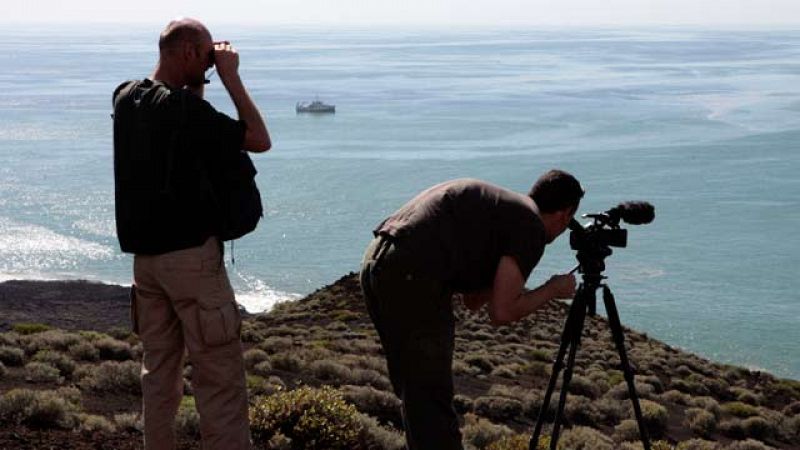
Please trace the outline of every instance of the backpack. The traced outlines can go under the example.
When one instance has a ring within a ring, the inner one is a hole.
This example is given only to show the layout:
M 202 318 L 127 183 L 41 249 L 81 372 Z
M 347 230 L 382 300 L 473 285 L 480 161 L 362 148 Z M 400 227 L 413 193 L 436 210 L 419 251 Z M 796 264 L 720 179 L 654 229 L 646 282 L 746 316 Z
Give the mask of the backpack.
M 215 161 L 221 164 L 214 167 L 214 172 L 204 171 L 211 188 L 211 194 L 220 217 L 219 222 L 218 236 L 220 240 L 225 241 L 235 240 L 255 230 L 259 221 L 263 216 L 263 207 L 259 190 L 255 181 L 257 171 L 247 151 L 241 150 L 231 156 L 227 155 Z M 185 107 L 185 95 L 191 95 L 187 92 L 181 92 L 182 113 L 181 118 L 181 129 L 185 127 L 186 120 Z M 180 139 L 181 146 L 184 140 Z

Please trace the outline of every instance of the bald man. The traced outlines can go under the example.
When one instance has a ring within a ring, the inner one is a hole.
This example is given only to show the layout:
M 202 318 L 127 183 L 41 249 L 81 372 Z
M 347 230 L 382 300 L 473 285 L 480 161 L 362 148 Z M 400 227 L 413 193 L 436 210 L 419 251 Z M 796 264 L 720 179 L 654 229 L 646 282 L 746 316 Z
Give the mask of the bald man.
M 248 404 L 240 336 L 241 317 L 222 259 L 222 247 L 219 238 L 221 222 L 209 181 L 224 160 L 242 151 L 265 152 L 272 144 L 264 121 L 238 75 L 239 56 L 228 41 L 214 41 L 208 29 L 195 19 L 181 19 L 170 22 L 159 38 L 160 60 L 149 78 L 122 83 L 114 92 L 114 161 L 117 234 L 122 251 L 134 254 L 134 280 L 131 298 L 134 330 L 144 343 L 142 382 L 145 450 L 171 450 L 175 448 L 174 419 L 183 395 L 183 355 L 186 348 L 192 365 L 192 385 L 199 414 L 203 449 L 232 450 L 251 449 L 248 420 Z M 203 98 L 206 70 L 214 66 L 238 113 L 238 121 L 216 110 Z

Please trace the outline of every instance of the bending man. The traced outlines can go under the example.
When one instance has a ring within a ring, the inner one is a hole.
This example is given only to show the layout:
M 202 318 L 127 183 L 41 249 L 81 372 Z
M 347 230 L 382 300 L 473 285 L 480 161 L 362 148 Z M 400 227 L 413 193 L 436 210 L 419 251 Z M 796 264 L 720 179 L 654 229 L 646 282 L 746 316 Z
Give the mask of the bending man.
M 458 420 L 452 404 L 453 394 L 452 363 L 454 344 L 453 294 L 458 293 L 467 307 L 474 310 L 486 305 L 492 324 L 501 325 L 518 320 L 537 310 L 552 299 L 573 297 L 576 283 L 573 275 L 556 275 L 534 290 L 523 291 L 527 278 L 542 256 L 545 246 L 564 232 L 576 211 L 584 192 L 577 180 L 565 171 L 551 170 L 538 178 L 527 197 L 478 180 L 462 179 L 436 185 L 421 193 L 385 220 L 374 230 L 375 238 L 366 250 L 361 273 L 361 282 L 368 309 L 386 354 L 390 378 L 395 392 L 401 400 L 408 449 L 450 450 L 462 448 Z

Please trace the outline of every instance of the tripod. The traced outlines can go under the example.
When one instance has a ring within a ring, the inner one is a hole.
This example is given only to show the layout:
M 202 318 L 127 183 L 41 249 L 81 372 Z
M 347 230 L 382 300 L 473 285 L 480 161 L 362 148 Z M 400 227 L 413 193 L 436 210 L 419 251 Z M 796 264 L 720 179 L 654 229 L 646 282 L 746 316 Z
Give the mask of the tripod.
M 646 429 L 643 425 L 642 413 L 634 383 L 634 374 L 630 366 L 626 352 L 623 333 L 613 295 L 609 287 L 601 282 L 606 278 L 601 274 L 605 267 L 603 260 L 613 252 L 607 245 L 590 249 L 578 251 L 577 257 L 582 278 L 570 307 L 561 338 L 561 343 L 538 417 L 534 432 L 529 444 L 529 450 L 537 450 L 539 439 L 547 413 L 553 391 L 560 373 L 564 369 L 563 381 L 560 393 L 558 407 L 551 435 L 550 450 L 556 450 L 569 384 L 572 378 L 576 353 L 579 346 L 586 315 L 594 316 L 596 312 L 596 289 L 603 287 L 603 298 L 613 339 L 616 346 L 632 403 L 644 450 L 650 450 L 650 444 Z M 568 347 L 569 354 L 566 366 L 564 368 L 564 357 Z

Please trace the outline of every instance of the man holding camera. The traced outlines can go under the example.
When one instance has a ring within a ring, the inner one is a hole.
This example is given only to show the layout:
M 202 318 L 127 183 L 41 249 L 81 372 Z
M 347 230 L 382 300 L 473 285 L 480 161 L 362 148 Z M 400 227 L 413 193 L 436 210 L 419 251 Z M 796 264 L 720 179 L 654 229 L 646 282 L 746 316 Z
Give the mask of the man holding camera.
M 523 290 L 526 280 L 544 252 L 544 247 L 564 232 L 575 213 L 583 194 L 580 184 L 571 174 L 552 169 L 538 179 L 527 197 L 478 180 L 462 179 L 436 185 L 419 194 L 374 229 L 375 238 L 367 248 L 362 266 L 361 283 L 368 310 L 378 332 L 386 355 L 390 378 L 395 392 L 402 401 L 402 411 L 408 449 L 462 449 L 459 425 L 452 403 L 453 393 L 452 361 L 454 346 L 454 321 L 451 299 L 460 298 L 469 309 L 476 310 L 485 305 L 493 325 L 506 324 L 523 318 L 555 298 L 571 298 L 577 282 L 572 274 L 556 275 L 532 291 Z
M 122 83 L 114 92 L 114 165 L 117 232 L 122 251 L 134 254 L 134 280 L 131 309 L 134 327 L 143 344 L 142 382 L 145 450 L 175 449 L 174 419 L 183 395 L 183 356 L 186 348 L 192 363 L 192 380 L 204 449 L 235 450 L 251 448 L 248 421 L 248 405 L 240 336 L 241 316 L 222 259 L 222 245 L 219 239 L 220 219 L 209 180 L 223 158 L 239 151 L 264 152 L 272 145 L 262 117 L 238 75 L 239 56 L 228 41 L 213 41 L 210 32 L 197 20 L 184 18 L 170 22 L 159 37 L 159 62 L 150 78 Z M 203 97 L 206 71 L 214 66 L 237 110 L 239 121 L 215 110 Z

